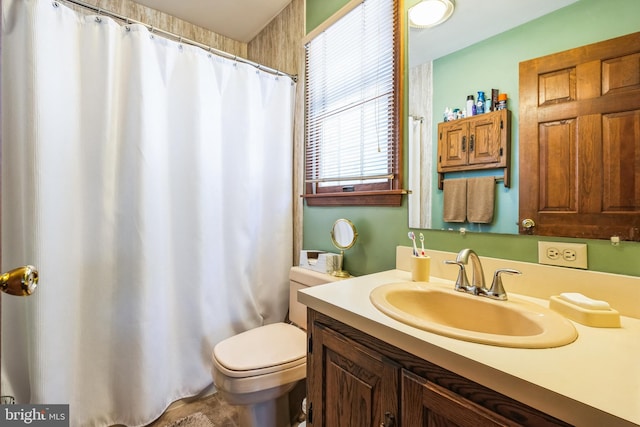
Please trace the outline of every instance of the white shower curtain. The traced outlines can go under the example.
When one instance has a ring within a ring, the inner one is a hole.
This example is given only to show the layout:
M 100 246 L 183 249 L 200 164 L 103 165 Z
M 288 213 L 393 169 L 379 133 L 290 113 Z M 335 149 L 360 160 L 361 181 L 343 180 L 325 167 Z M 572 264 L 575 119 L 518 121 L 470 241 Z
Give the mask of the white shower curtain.
M 422 209 L 421 198 L 422 193 L 421 178 L 421 166 L 422 144 L 421 136 L 422 128 L 422 121 L 409 115 L 408 122 L 408 145 L 409 159 L 408 163 L 409 185 L 411 192 L 408 196 L 408 203 L 409 227 L 416 228 L 420 228 L 421 224 L 420 218 Z
M 140 25 L 121 26 L 107 17 L 83 16 L 51 0 L 3 0 L 2 5 L 2 270 L 33 263 L 40 272 L 40 287 L 30 298 L 2 298 L 2 392 L 16 396 L 18 403 L 70 404 L 71 426 L 142 425 L 154 420 L 175 399 L 197 393 L 210 384 L 211 350 L 218 341 L 249 328 L 284 319 L 288 295 L 288 271 L 292 261 L 292 129 L 294 85 L 289 78 L 272 76 L 247 65 L 217 57 L 197 48 L 159 38 Z

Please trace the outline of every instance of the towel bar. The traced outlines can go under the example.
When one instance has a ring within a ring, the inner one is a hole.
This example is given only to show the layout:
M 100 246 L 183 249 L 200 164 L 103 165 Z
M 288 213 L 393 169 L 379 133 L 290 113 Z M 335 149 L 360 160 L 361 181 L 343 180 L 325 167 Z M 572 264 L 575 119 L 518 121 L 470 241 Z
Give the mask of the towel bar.
M 510 188 L 510 182 L 508 170 L 507 168 L 504 169 L 504 175 L 502 176 L 495 176 L 495 179 L 496 183 L 499 182 L 504 182 L 504 187 L 506 188 Z M 438 189 L 443 191 L 444 172 L 439 172 L 438 175 Z

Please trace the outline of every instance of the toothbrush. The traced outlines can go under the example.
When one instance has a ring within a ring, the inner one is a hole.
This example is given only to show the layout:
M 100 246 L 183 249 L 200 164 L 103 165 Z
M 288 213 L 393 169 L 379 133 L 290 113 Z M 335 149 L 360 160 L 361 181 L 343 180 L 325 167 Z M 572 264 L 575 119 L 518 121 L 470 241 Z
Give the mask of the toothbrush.
M 414 231 L 413 233 L 411 230 L 408 234 L 408 237 L 412 240 L 413 246 L 413 252 L 414 256 L 419 256 L 416 244 Z
M 422 232 L 421 234 L 420 232 L 419 237 L 421 244 L 421 255 L 424 256 L 425 256 L 424 241 L 424 236 Z

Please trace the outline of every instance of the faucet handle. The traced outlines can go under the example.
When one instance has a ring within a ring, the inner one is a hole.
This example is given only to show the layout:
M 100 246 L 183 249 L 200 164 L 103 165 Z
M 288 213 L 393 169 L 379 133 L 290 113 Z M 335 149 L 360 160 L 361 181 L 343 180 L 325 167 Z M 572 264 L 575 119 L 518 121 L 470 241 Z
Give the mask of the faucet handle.
M 455 284 L 455 290 L 464 292 L 468 292 L 471 288 L 465 270 L 465 265 L 463 262 L 454 260 L 445 260 L 444 263 L 447 264 L 456 265 L 460 268 Z
M 507 300 L 507 294 L 503 286 L 502 279 L 501 275 L 504 273 L 509 274 L 523 274 L 519 271 L 514 269 L 507 268 L 502 269 L 497 269 L 494 274 L 494 277 L 492 283 L 491 288 L 484 293 L 484 295 L 490 298 L 500 300 Z

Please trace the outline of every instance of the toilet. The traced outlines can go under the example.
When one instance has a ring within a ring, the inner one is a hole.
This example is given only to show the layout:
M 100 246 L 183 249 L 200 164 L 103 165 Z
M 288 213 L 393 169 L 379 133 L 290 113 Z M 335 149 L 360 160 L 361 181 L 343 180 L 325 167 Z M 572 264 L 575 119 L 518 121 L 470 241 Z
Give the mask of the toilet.
M 340 278 L 299 267 L 291 267 L 290 276 L 289 318 L 293 324 L 281 322 L 255 328 L 223 340 L 214 347 L 212 375 L 216 389 L 228 403 L 239 407 L 239 422 L 241 427 L 290 427 L 288 394 L 298 382 L 306 377 L 306 307 L 297 301 L 297 290 L 337 280 Z

